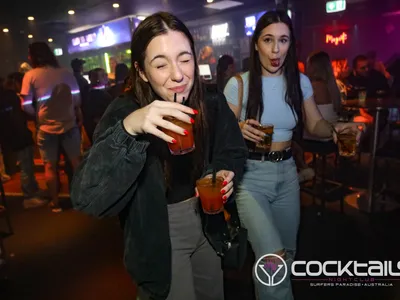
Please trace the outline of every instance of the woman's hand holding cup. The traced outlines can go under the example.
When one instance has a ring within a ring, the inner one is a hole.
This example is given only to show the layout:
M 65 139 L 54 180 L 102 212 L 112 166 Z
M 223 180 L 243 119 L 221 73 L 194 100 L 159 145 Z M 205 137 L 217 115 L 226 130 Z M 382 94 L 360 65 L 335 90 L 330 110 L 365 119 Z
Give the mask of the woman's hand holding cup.
M 265 133 L 262 131 L 255 128 L 254 127 L 254 126 L 259 127 L 260 123 L 257 121 L 253 119 L 249 119 L 241 123 L 240 126 L 243 136 L 245 139 L 255 143 L 262 142 L 264 139 Z
M 164 133 L 159 127 L 175 132 L 182 135 L 186 135 L 187 134 L 184 129 L 164 119 L 164 117 L 172 117 L 189 124 L 194 124 L 194 119 L 189 115 L 194 115 L 198 113 L 196 110 L 176 102 L 173 102 L 156 100 L 150 104 L 133 112 L 122 121 L 125 128 L 131 135 L 150 134 L 154 135 L 169 143 L 177 142 L 172 137 Z

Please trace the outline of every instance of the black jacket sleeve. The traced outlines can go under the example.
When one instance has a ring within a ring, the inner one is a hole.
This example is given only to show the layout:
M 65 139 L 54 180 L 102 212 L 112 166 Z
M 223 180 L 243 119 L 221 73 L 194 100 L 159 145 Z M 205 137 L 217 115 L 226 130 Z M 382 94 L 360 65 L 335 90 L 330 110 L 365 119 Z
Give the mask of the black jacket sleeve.
M 144 166 L 146 159 L 146 151 L 148 143 L 128 134 L 123 126 L 122 122 L 125 117 L 136 109 L 131 100 L 124 98 L 118 98 L 109 107 L 100 121 L 95 131 L 93 146 L 85 156 L 74 175 L 71 191 L 71 200 L 75 208 L 84 212 L 98 217 L 118 215 L 132 199 L 138 184 L 138 179 Z
M 211 100 L 214 103 L 207 103 L 215 108 L 212 114 L 211 127 L 210 125 L 211 159 L 209 164 L 207 167 L 204 175 L 211 174 L 214 167 L 216 171 L 223 170 L 227 170 L 235 173 L 234 182 L 236 187 L 238 182 L 240 182 L 243 176 L 245 162 L 247 158 L 248 151 L 236 118 L 234 114 L 229 107 L 225 97 L 221 92 L 213 96 Z

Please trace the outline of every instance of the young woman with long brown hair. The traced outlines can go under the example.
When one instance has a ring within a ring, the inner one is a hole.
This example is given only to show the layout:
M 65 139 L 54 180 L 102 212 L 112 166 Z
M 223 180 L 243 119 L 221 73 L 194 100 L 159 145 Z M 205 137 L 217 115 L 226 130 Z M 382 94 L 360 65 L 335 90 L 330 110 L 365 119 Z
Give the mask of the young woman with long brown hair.
M 78 169 L 73 182 L 71 198 L 76 208 L 92 215 L 101 216 L 120 215 L 125 233 L 125 265 L 139 288 L 140 299 L 203 300 L 224 300 L 221 260 L 211 246 L 218 242 L 208 238 L 207 229 L 203 232 L 198 199 L 195 193 L 195 181 L 215 171 L 225 179 L 220 198 L 228 202 L 237 182 L 241 177 L 246 157 L 245 145 L 234 115 L 229 108 L 223 94 L 203 94 L 197 65 L 193 39 L 185 25 L 170 13 L 156 13 L 141 22 L 132 37 L 132 92 L 113 101 L 95 130 L 93 146 Z M 168 121 L 165 117 L 173 117 L 194 126 L 195 151 L 182 155 L 171 155 L 167 143 L 177 143 L 172 137 L 163 132 L 164 128 L 182 135 L 189 134 L 184 129 Z

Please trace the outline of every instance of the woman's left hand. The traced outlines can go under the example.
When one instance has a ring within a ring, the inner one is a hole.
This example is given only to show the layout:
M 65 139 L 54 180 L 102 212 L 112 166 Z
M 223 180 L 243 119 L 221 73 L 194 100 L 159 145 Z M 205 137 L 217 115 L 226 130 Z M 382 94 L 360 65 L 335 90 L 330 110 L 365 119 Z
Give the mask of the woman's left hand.
M 340 133 L 346 130 L 347 131 L 356 132 L 357 134 L 357 145 L 359 144 L 362 132 L 364 132 L 366 128 L 365 124 L 364 123 L 360 123 L 350 122 L 348 123 L 336 123 L 334 127 L 337 133 Z M 337 136 L 335 132 L 334 131 L 333 136 L 335 143 L 337 143 Z
M 234 189 L 233 186 L 233 179 L 235 175 L 234 172 L 225 170 L 221 170 L 216 173 L 217 178 L 218 177 L 222 177 L 224 178 L 223 187 L 221 190 L 221 195 L 224 204 L 226 203 L 228 199 L 232 194 Z M 196 196 L 198 196 L 199 195 L 196 187 Z M 204 177 L 210 177 L 213 175 L 211 174 L 208 175 Z

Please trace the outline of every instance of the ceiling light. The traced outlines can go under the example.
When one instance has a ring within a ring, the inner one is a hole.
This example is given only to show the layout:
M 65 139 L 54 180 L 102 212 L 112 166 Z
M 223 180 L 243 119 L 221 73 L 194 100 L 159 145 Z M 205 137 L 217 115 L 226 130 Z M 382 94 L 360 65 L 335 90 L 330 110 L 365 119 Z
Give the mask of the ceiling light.
M 68 13 L 70 15 L 74 15 L 75 13 L 75 11 L 73 10 L 69 10 Z
M 3 31 L 4 33 L 8 33 L 9 31 L 9 29 L 8 28 L 4 28 Z
M 27 19 L 30 21 L 34 21 L 34 17 L 33 16 L 29 16 Z
M 242 2 L 230 0 L 223 0 L 225 1 L 220 1 L 213 3 L 204 5 L 204 7 L 219 10 L 223 10 L 232 8 L 238 6 L 245 4 Z
M 119 8 L 119 4 L 117 3 L 113 3 L 113 7 L 115 8 Z
M 28 36 L 29 39 L 32 39 L 33 37 L 32 33 L 31 35 L 30 33 Z
M 48 38 L 48 42 L 51 43 L 53 42 L 53 39 L 52 38 Z
M 212 0 L 207 0 L 207 3 L 212 3 L 214 1 Z

